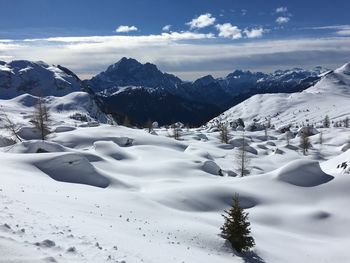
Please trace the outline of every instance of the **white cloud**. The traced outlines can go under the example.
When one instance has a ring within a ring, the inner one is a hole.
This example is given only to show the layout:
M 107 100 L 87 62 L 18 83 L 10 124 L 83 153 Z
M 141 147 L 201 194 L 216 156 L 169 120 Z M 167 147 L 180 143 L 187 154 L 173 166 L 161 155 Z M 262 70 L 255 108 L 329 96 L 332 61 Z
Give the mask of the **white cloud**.
M 211 13 L 207 13 L 201 15 L 196 18 L 192 19 L 190 22 L 186 23 L 186 24 L 190 26 L 191 29 L 202 28 L 207 27 L 214 24 L 216 20 L 217 19 L 210 14 Z
M 275 12 L 278 13 L 285 13 L 289 10 L 288 9 L 287 7 L 280 7 L 276 8 Z
M 162 29 L 162 31 L 169 31 L 172 25 L 168 24 L 169 25 L 165 25 Z
M 245 34 L 247 38 L 259 38 L 263 36 L 263 34 L 265 31 L 262 27 L 258 27 L 258 28 L 246 29 L 244 30 L 244 34 Z
M 350 29 L 350 25 L 327 25 L 327 26 L 311 27 L 306 27 L 305 29 L 323 30 L 326 29 L 337 29 L 341 30 L 346 29 Z
M 118 27 L 115 31 L 118 33 L 127 33 L 132 31 L 136 31 L 139 29 L 135 26 L 132 26 L 122 25 Z
M 101 71 L 124 56 L 137 58 L 140 62 L 151 62 L 156 64 L 164 71 L 174 73 L 189 79 L 215 72 L 216 76 L 222 76 L 235 69 L 245 69 L 267 71 L 290 67 L 313 67 L 317 65 L 322 65 L 330 68 L 334 68 L 350 61 L 350 37 L 311 38 L 280 40 L 265 40 L 250 42 L 235 42 L 227 41 L 218 43 L 212 34 L 199 34 L 195 32 L 173 32 L 156 35 L 130 36 L 115 35 L 111 36 L 68 37 L 61 37 L 41 39 L 16 40 L 6 43 L 0 43 L 0 59 L 10 60 L 17 59 L 42 60 L 50 64 L 60 64 L 69 68 L 81 76 L 89 77 Z
M 164 32 L 160 34 L 156 35 L 131 36 L 96 36 L 74 37 L 55 37 L 39 39 L 24 39 L 23 42 L 47 42 L 68 43 L 66 44 L 73 43 L 97 43 L 95 44 L 102 43 L 118 41 L 121 41 L 121 43 L 142 42 L 146 43 L 149 42 L 163 41 L 170 40 L 174 41 L 183 40 L 187 40 L 206 39 L 215 38 L 214 34 L 210 33 L 207 34 L 187 31 L 180 32 Z
M 197 33 L 193 32 L 186 31 L 182 32 L 177 32 L 163 33 L 162 32 L 161 37 L 165 39 L 177 41 L 178 40 L 191 40 L 206 39 L 215 38 L 214 34 L 210 33 L 206 34 Z
M 218 36 L 219 35 L 221 37 L 234 39 L 238 39 L 242 38 L 242 36 L 241 29 L 240 29 L 236 26 L 234 26 L 230 23 L 226 23 L 222 24 L 218 24 L 215 26 L 219 32 Z
M 350 25 L 330 25 L 328 26 L 315 27 L 305 28 L 305 29 L 322 30 L 336 30 L 335 33 L 336 35 L 343 36 L 350 36 Z
M 337 35 L 344 36 L 350 36 L 350 28 L 348 29 L 343 29 L 336 32 Z
M 281 16 L 282 17 L 278 17 L 276 20 L 276 23 L 280 24 L 284 24 L 289 22 L 290 20 L 290 18 L 289 17 L 285 17 Z

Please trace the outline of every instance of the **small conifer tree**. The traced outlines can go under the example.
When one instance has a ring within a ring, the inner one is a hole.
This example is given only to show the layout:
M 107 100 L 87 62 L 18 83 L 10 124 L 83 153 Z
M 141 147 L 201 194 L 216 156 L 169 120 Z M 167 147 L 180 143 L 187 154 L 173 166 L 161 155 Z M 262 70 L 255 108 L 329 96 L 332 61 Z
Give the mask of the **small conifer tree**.
M 326 115 L 323 121 L 323 125 L 325 128 L 329 128 L 330 126 L 330 120 L 328 115 Z
M 303 155 L 307 155 L 306 154 L 311 147 L 312 146 L 309 138 L 309 133 L 306 129 L 305 132 L 302 133 L 300 137 L 300 145 L 299 145 L 303 152 Z
M 285 135 L 286 141 L 286 145 L 289 146 L 290 144 L 290 140 L 292 137 L 292 133 L 290 131 L 286 131 Z
M 264 125 L 264 129 L 265 141 L 269 140 L 268 139 L 268 126 L 266 125 Z
M 145 126 L 149 133 L 151 133 L 153 130 L 153 122 L 150 120 L 149 119 L 146 123 L 146 126 Z
M 247 251 L 255 245 L 255 242 L 253 238 L 250 234 L 251 232 L 250 227 L 250 223 L 248 220 L 248 216 L 249 214 L 245 212 L 240 206 L 239 195 L 236 193 L 233 199 L 233 203 L 231 209 L 228 211 L 225 210 L 225 214 L 221 215 L 225 218 L 225 223 L 221 228 L 221 232 L 220 236 L 225 239 L 229 241 L 232 246 L 236 251 L 240 253 L 240 252 Z
M 242 138 L 242 145 L 238 149 L 235 156 L 236 169 L 239 175 L 242 177 L 250 174 L 249 164 L 250 162 L 250 158 L 247 151 L 246 138 L 244 133 L 243 131 Z
M 226 124 L 220 123 L 218 126 L 220 133 L 220 139 L 222 143 L 228 144 L 229 140 L 229 132 L 228 125 Z
M 181 134 L 181 129 L 179 127 L 175 126 L 174 125 L 173 132 L 173 136 L 175 140 L 180 140 Z

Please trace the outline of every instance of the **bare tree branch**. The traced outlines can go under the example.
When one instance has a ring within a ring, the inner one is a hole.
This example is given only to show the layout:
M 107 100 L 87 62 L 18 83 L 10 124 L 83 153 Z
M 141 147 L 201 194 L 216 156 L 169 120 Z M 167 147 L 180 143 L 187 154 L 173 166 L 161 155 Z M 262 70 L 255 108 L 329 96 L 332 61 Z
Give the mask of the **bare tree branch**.
M 3 119 L 5 123 L 4 128 L 8 131 L 9 131 L 11 135 L 15 137 L 18 141 L 22 142 L 22 140 L 20 136 L 18 134 L 19 128 L 18 124 L 17 124 L 11 120 L 3 109 L 4 108 L 1 108 L 1 112 L 4 118 Z
M 48 137 L 46 136 L 51 133 L 50 128 L 50 123 L 51 123 L 49 110 L 48 109 L 44 102 L 42 97 L 39 97 L 35 106 L 35 109 L 33 115 L 32 122 L 35 127 L 39 130 L 41 137 L 42 140 L 44 140 Z

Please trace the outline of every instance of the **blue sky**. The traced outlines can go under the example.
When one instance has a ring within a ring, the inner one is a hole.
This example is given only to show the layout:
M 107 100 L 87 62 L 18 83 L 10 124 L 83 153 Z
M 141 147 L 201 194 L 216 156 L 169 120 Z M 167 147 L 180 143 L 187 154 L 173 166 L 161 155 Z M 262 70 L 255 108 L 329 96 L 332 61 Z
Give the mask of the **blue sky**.
M 210 73 L 216 76 L 223 76 L 237 68 L 242 69 L 269 71 L 281 68 L 300 67 L 311 68 L 318 65 L 333 68 L 350 61 L 350 2 L 344 0 L 322 1 L 278 1 L 188 0 L 184 1 L 134 0 L 123 1 L 113 0 L 98 1 L 68 0 L 55 1 L 51 0 L 0 0 L 0 60 L 26 59 L 41 60 L 54 64 L 62 64 L 71 68 L 84 78 L 92 76 L 118 60 L 123 56 L 133 57 L 143 62 L 152 62 L 157 64 L 161 70 L 174 73 L 185 79 L 192 79 Z

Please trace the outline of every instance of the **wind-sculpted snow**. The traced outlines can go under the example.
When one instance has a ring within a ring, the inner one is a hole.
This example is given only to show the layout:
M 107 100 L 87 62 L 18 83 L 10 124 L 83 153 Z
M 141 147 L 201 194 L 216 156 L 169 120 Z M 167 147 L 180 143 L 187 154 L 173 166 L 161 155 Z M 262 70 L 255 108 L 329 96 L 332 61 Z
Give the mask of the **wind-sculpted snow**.
M 139 262 L 202 262 L 208 260 L 215 262 L 243 262 L 241 257 L 233 257 L 229 249 L 218 235 L 222 220 L 221 213 L 230 206 L 234 194 L 239 193 L 242 207 L 248 210 L 253 232 L 257 245 L 254 251 L 264 262 L 316 262 L 323 259 L 333 262 L 346 262 L 349 258 L 343 247 L 350 242 L 346 223 L 350 218 L 345 208 L 350 199 L 349 191 L 350 177 L 344 168 L 344 162 L 350 165 L 349 150 L 345 152 L 340 151 L 347 137 L 347 129 L 322 129 L 324 142 L 323 148 L 317 143 L 319 134 L 309 137 L 314 146 L 305 158 L 298 149 L 298 137 L 292 138 L 288 147 L 279 131 L 269 130 L 269 136 L 264 138 L 264 131 L 246 132 L 246 145 L 256 149 L 256 155 L 249 152 L 251 175 L 243 178 L 237 177 L 235 160 L 236 152 L 242 144 L 241 132 L 230 131 L 231 143 L 226 147 L 219 141 L 219 132 L 208 132 L 204 129 L 183 130 L 180 142 L 168 137 L 170 132 L 163 128 L 156 129 L 156 136 L 142 130 L 102 125 L 98 127 L 64 129 L 51 135 L 49 141 L 32 140 L 3 148 L 0 154 L 2 165 L 0 195 L 2 199 L 0 214 L 3 225 L 0 229 L 0 240 L 2 256 L 8 262 L 23 262 L 23 257 L 34 262 L 105 262 L 112 261 Z M 319 148 L 323 159 L 330 159 L 324 162 L 315 161 Z M 205 134 L 205 140 L 196 140 L 196 134 Z M 59 125 L 70 128 L 69 121 Z
M 166 189 L 166 194 L 169 197 L 166 199 L 159 198 L 159 196 L 166 195 L 161 191 L 155 193 L 154 199 L 164 205 L 173 209 L 186 211 L 191 212 L 205 212 L 216 211 L 219 213 L 228 207 L 229 207 L 232 202 L 232 187 L 218 186 L 211 186 L 202 185 L 198 186 L 186 186 L 181 189 L 176 188 L 174 189 Z M 257 205 L 259 201 L 255 198 L 253 196 L 242 193 L 240 193 L 241 206 L 246 209 L 251 208 Z
M 145 129 L 129 128 L 104 124 L 91 128 L 85 120 L 72 119 L 74 101 L 84 101 L 84 95 L 73 94 L 60 99 L 54 98 L 48 99 L 53 115 L 52 132 L 47 141 L 31 140 L 16 143 L 7 130 L 1 129 L 2 143 L 0 150 L 1 167 L 0 176 L 0 262 L 96 262 L 150 262 L 154 263 L 203 262 L 237 263 L 244 262 L 295 263 L 324 262 L 348 262 L 350 258 L 347 248 L 350 243 L 349 227 L 350 215 L 347 208 L 350 201 L 350 150 L 346 148 L 349 142 L 349 128 L 342 127 L 320 128 L 309 138 L 312 146 L 304 156 L 299 146 L 301 133 L 296 127 L 291 127 L 288 145 L 285 134 L 279 129 L 244 131 L 244 143 L 242 127 L 237 130 L 229 128 L 229 144 L 221 143 L 219 130 L 216 126 L 180 130 L 179 141 L 172 138 L 173 131 L 164 127 L 156 128 L 150 133 Z M 218 235 L 223 222 L 222 213 L 230 207 L 233 195 L 237 193 L 240 197 L 241 205 L 248 213 L 256 245 L 252 254 L 257 261 L 253 261 L 248 257 L 237 255 Z M 32 127 L 29 122 L 32 110 L 31 97 L 23 97 L 1 102 L 10 117 L 24 128 Z M 239 176 L 237 157 L 243 143 L 248 151 L 250 175 L 243 177 Z M 5 125 L 1 118 L 0 125 Z
M 38 141 L 33 140 L 31 141 L 25 141 L 21 143 L 17 143 L 17 144 L 10 148 L 8 152 L 15 153 L 29 153 L 48 152 L 65 152 L 70 151 L 69 149 L 59 144 L 52 142 L 37 140 Z
M 107 156 L 117 160 L 122 160 L 133 159 L 133 158 L 128 152 L 124 150 L 117 144 L 112 141 L 96 141 L 98 142 L 94 142 L 94 149 L 98 155 L 104 156 L 106 157 Z
M 63 154 L 45 154 L 42 161 L 35 162 L 35 166 L 53 179 L 59 181 L 63 182 L 85 184 L 104 188 L 108 186 L 110 182 L 108 178 L 105 176 L 93 166 L 90 163 L 84 156 L 78 154 L 72 153 L 65 153 Z
M 335 177 L 325 174 L 321 169 L 318 162 L 312 161 L 302 161 L 298 160 L 290 163 L 284 167 L 279 170 L 277 178 L 282 181 L 296 186 L 307 187 L 312 187 L 320 185 L 331 181 Z
M 213 161 L 205 161 L 203 164 L 202 168 L 203 170 L 204 171 L 210 174 L 217 175 L 221 175 L 221 168 Z

